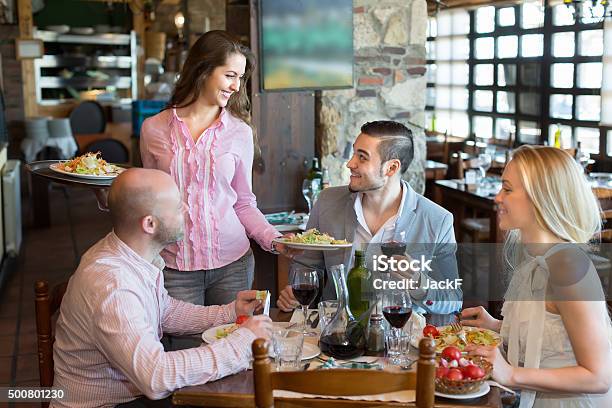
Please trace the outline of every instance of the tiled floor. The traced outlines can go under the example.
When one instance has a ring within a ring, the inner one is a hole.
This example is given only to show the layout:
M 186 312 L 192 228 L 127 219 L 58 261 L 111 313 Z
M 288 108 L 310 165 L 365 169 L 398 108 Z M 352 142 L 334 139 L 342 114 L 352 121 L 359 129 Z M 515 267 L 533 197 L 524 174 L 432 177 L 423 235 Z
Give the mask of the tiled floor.
M 0 295 L 0 386 L 38 386 L 37 348 L 35 332 L 34 297 L 33 284 L 40 279 L 46 279 L 51 285 L 68 279 L 78 263 L 78 258 L 94 243 L 110 231 L 110 221 L 107 214 L 98 210 L 94 195 L 90 190 L 75 188 L 64 189 L 56 187 L 51 190 L 51 228 L 43 229 L 35 229 L 31 228 L 28 198 L 24 198 L 24 237 L 20 256 L 17 260 L 17 266 Z M 21 408 L 24 404 L 14 405 Z

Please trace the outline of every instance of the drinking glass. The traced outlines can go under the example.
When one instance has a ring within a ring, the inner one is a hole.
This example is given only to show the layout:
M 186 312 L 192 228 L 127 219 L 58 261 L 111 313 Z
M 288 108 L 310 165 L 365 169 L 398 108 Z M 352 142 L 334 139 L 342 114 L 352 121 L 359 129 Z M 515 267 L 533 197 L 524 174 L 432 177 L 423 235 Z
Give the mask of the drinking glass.
M 272 342 L 275 361 L 277 371 L 292 371 L 299 370 L 303 348 L 304 336 L 300 330 L 283 328 L 281 327 L 273 329 L 272 338 Z
M 383 235 L 381 241 L 381 252 L 385 255 L 389 257 L 396 255 L 405 256 L 406 248 L 406 244 L 405 231 L 397 231 L 394 229 L 383 230 Z
M 478 155 L 478 166 L 480 170 L 483 181 L 486 177 L 486 173 L 489 169 L 491 166 L 492 162 L 492 158 L 490 154 L 486 153 L 483 153 Z
M 317 178 L 313 179 L 304 179 L 302 185 L 302 192 L 306 200 L 308 207 L 308 213 L 310 213 L 315 202 L 321 190 L 321 180 Z
M 409 346 L 409 341 L 411 333 L 411 327 L 408 328 L 408 333 L 406 334 L 403 329 L 406 324 L 410 319 L 412 312 L 412 303 L 409 294 L 407 290 L 393 290 L 387 289 L 383 294 L 382 304 L 383 306 L 383 314 L 392 329 L 386 336 L 388 362 L 393 365 L 405 365 L 407 361 L 406 357 Z
M 305 335 L 314 335 L 315 333 L 311 331 L 307 321 L 308 319 L 308 307 L 314 300 L 318 294 L 319 284 L 318 274 L 316 270 L 304 267 L 298 264 L 294 264 L 291 266 L 292 274 L 291 283 L 293 294 L 296 299 L 301 305 L 304 317 L 303 331 Z
M 590 155 L 589 153 L 582 150 L 579 150 L 579 151 L 576 156 L 576 161 L 582 166 L 583 170 L 585 173 L 589 163 L 588 163 L 590 159 Z

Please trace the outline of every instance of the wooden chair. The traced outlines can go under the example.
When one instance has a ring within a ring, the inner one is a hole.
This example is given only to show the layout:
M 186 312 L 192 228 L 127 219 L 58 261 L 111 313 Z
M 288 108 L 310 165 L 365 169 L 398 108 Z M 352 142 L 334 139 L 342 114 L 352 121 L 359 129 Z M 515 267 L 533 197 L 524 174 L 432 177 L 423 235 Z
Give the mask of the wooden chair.
M 40 384 L 41 387 L 51 387 L 53 384 L 54 373 L 53 354 L 53 343 L 55 338 L 53 317 L 59 308 L 67 287 L 67 282 L 63 282 L 54 286 L 50 293 L 48 281 L 37 281 L 35 284 L 35 301 L 36 327 L 38 347 L 38 352 Z M 49 403 L 41 403 L 43 408 L 48 407 Z
M 411 389 L 416 390 L 416 400 L 415 407 L 420 408 L 430 408 L 434 407 L 435 345 L 431 339 L 425 338 L 419 343 L 419 358 L 416 372 L 392 372 L 365 370 L 329 370 L 286 372 L 271 372 L 271 365 L 267 352 L 267 343 L 262 339 L 256 339 L 252 346 L 254 358 L 253 369 L 255 396 L 255 407 L 260 408 L 267 408 L 275 406 L 275 400 L 272 393 L 274 389 L 319 395 L 345 396 L 350 395 L 366 395 L 392 392 Z M 287 406 L 296 407 L 318 406 L 333 407 L 359 406 L 355 400 L 328 399 L 303 399 L 291 398 Z M 278 407 L 283 399 L 279 398 L 276 402 Z M 373 405 L 380 405 L 368 400 Z
M 601 207 L 602 229 L 599 236 L 600 242 L 607 244 L 612 242 L 612 225 L 609 224 L 612 219 L 612 189 L 607 188 L 595 187 L 592 190 L 599 202 Z M 612 296 L 612 265 L 608 259 L 604 257 L 592 257 L 593 262 L 604 287 L 607 296 Z

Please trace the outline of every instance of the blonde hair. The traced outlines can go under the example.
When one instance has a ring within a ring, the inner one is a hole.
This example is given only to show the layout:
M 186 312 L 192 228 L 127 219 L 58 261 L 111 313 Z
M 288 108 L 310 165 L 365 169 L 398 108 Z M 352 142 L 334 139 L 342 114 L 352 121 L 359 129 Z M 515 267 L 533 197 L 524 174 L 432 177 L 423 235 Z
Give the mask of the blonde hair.
M 588 243 L 601 229 L 601 211 L 598 200 L 593 193 L 583 173 L 582 169 L 566 151 L 553 147 L 524 145 L 514 151 L 511 161 L 517 168 L 524 188 L 535 209 L 536 221 L 540 227 L 548 230 L 564 241 L 574 243 Z

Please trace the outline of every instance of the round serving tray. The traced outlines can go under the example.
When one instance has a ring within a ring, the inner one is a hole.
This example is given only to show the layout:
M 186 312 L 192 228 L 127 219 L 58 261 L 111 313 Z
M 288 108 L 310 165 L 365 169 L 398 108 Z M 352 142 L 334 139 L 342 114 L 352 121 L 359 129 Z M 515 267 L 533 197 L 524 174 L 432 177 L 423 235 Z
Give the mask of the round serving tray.
M 92 179 L 80 178 L 54 171 L 49 168 L 50 165 L 61 162 L 63 160 L 45 160 L 43 161 L 37 161 L 26 164 L 25 169 L 34 175 L 44 178 L 50 181 L 79 187 L 98 188 L 109 188 L 112 183 L 113 179 Z M 126 168 L 131 166 L 121 164 L 120 166 Z

